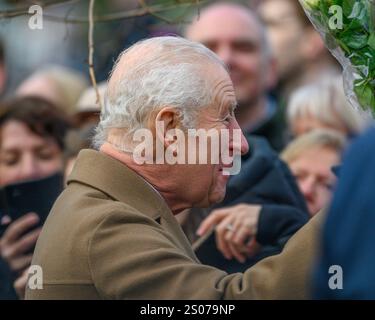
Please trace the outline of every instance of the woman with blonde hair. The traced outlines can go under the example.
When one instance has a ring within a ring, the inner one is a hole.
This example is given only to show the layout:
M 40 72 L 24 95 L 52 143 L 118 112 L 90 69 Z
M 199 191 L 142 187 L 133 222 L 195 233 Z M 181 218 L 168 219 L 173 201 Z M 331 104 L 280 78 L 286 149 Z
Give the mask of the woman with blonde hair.
M 346 139 L 344 135 L 334 130 L 322 129 L 316 129 L 299 137 L 290 143 L 280 156 L 288 165 L 292 173 L 295 177 L 300 190 L 304 196 L 310 215 L 312 216 L 329 204 L 336 181 L 336 177 L 332 168 L 340 164 L 342 154 L 346 145 Z

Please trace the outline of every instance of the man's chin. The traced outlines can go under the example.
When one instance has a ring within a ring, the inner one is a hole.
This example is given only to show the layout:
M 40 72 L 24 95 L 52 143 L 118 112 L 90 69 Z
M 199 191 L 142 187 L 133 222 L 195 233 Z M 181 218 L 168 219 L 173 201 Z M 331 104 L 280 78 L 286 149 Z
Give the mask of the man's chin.
M 213 205 L 217 204 L 223 201 L 225 197 L 226 193 L 226 188 L 225 186 L 222 190 L 218 191 L 217 191 L 210 196 L 209 201 L 209 207 Z

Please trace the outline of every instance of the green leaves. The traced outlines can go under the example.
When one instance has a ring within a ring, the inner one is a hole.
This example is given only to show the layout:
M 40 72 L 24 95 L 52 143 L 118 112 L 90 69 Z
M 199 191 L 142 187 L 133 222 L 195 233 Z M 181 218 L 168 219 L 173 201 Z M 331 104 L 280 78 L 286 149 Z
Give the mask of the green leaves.
M 341 37 L 340 37 L 342 42 L 345 43 L 346 46 L 353 49 L 360 49 L 368 45 L 368 35 L 361 33 L 354 32 L 352 33 L 347 33 Z
M 326 43 L 329 49 L 339 48 L 344 56 L 349 59 L 356 74 L 356 79 L 353 84 L 353 89 L 361 106 L 366 109 L 370 108 L 375 116 L 375 32 L 374 28 L 375 20 L 375 0 L 300 0 L 305 10 L 318 30 L 324 33 L 326 41 L 329 39 L 329 43 Z M 342 28 L 332 28 L 330 23 L 333 13 L 337 14 L 341 13 L 341 18 L 343 22 Z M 340 6 L 341 10 L 332 10 L 332 5 Z M 344 65 L 344 59 L 340 62 Z
M 371 86 L 371 84 L 361 81 L 355 81 L 354 86 L 354 91 L 356 95 L 358 98 L 360 105 L 365 109 L 371 108 L 371 107 L 375 105 L 375 101 L 374 90 L 373 86 Z
M 368 39 L 368 46 L 375 50 L 375 33 L 372 33 Z

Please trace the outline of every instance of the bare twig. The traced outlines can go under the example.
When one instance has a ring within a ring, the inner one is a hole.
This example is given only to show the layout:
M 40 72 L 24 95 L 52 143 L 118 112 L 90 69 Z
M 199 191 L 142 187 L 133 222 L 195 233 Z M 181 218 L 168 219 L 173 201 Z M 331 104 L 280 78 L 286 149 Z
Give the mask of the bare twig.
M 130 10 L 123 12 L 113 13 L 105 15 L 99 16 L 94 16 L 93 20 L 94 23 L 107 22 L 129 19 L 144 16 L 150 14 L 150 10 L 154 14 L 156 13 L 165 12 L 179 8 L 187 7 L 191 7 L 193 5 L 193 1 L 190 3 L 185 3 L 177 4 L 166 6 L 159 5 L 149 6 L 145 9 L 146 8 L 141 8 Z M 56 16 L 44 13 L 43 16 L 46 19 L 51 21 L 67 23 L 76 24 L 84 24 L 89 22 L 88 18 L 80 17 L 74 17 L 68 19 L 65 17 Z M 25 16 L 30 15 L 27 10 L 23 9 L 17 10 L 6 11 L 0 12 L 0 18 L 10 18 L 20 16 Z M 210 1 L 208 0 L 204 0 L 198 1 L 196 2 L 203 3 Z
M 91 81 L 96 93 L 96 96 L 97 100 L 96 102 L 99 106 L 101 110 L 102 108 L 100 96 L 97 85 L 94 66 L 93 60 L 94 58 L 94 16 L 93 14 L 94 10 L 95 0 L 90 0 L 89 6 L 88 17 L 89 22 L 88 43 L 89 55 L 88 59 L 89 67 L 89 72 Z
M 158 14 L 151 10 L 149 6 L 146 4 L 145 0 L 138 0 L 138 2 L 143 9 L 146 10 L 147 13 L 154 16 L 159 19 L 169 24 L 170 24 L 172 23 L 173 22 L 163 16 Z
M 147 11 L 147 13 L 169 24 L 174 24 L 179 21 L 181 21 L 182 17 L 185 16 L 185 12 L 179 16 L 172 20 L 165 17 L 159 14 L 153 10 L 151 6 L 147 5 L 146 1 L 144 0 L 138 0 L 138 2 L 143 9 Z M 187 9 L 189 9 L 194 3 L 195 1 L 195 5 L 200 5 L 198 4 L 202 1 L 200 0 L 193 0 L 189 3 L 185 3 L 185 7 L 187 4 Z M 182 4 L 184 3 L 180 3 L 178 7 L 183 7 Z

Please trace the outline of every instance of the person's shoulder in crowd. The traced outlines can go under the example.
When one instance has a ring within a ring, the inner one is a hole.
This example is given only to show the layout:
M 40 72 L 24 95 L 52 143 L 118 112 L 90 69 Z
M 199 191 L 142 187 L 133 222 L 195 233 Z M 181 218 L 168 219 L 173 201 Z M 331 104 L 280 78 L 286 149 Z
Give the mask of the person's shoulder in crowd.
M 336 192 L 324 227 L 322 243 L 320 247 L 322 252 L 316 270 L 314 280 L 314 297 L 318 299 L 375 299 L 375 279 L 373 271 L 375 267 L 374 244 L 374 231 L 375 217 L 374 213 L 375 203 L 374 191 L 375 187 L 375 169 L 374 165 L 375 159 L 375 129 L 373 128 L 364 135 L 355 140 L 345 156 L 343 164 L 340 170 L 340 177 Z M 333 287 L 340 286 L 341 290 L 333 290 L 329 286 L 330 280 L 336 274 L 338 278 L 333 282 Z M 342 274 L 342 278 L 339 277 L 338 271 Z

